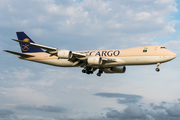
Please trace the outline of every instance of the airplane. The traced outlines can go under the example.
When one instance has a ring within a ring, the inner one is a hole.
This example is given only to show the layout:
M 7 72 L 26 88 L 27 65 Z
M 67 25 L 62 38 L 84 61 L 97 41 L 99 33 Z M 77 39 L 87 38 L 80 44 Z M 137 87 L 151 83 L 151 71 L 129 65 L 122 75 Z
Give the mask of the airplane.
M 167 62 L 174 59 L 177 55 L 169 50 L 162 46 L 146 46 L 130 48 L 126 49 L 104 50 L 98 50 L 78 51 L 74 51 L 45 46 L 43 45 L 37 44 L 23 32 L 16 32 L 18 40 L 16 39 L 11 39 L 17 42 L 19 42 L 22 53 L 7 50 L 3 50 L 6 52 L 17 55 L 21 59 L 36 62 L 55 66 L 62 67 L 78 67 L 83 68 L 82 73 L 91 74 L 93 74 L 98 68 L 97 76 L 101 76 L 102 72 L 111 74 L 116 73 L 125 73 L 126 69 L 126 66 L 133 65 L 146 65 L 157 64 L 157 68 L 155 69 L 158 73 L 160 71 L 159 67 L 162 63 Z

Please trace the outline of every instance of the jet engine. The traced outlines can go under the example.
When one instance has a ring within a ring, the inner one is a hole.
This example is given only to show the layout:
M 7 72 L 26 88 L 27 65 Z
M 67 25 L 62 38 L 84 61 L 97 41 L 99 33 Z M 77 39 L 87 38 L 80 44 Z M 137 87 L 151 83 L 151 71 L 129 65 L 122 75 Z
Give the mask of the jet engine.
M 61 59 L 71 59 L 73 55 L 72 52 L 73 51 L 66 50 L 62 50 L 57 52 L 57 57 Z
M 106 68 L 104 70 L 105 73 L 125 73 L 126 69 L 126 67 L 124 66 L 120 66 L 116 67 Z
M 102 63 L 102 58 L 100 57 L 94 56 L 96 57 L 89 57 L 87 60 L 88 64 L 91 65 L 101 65 Z

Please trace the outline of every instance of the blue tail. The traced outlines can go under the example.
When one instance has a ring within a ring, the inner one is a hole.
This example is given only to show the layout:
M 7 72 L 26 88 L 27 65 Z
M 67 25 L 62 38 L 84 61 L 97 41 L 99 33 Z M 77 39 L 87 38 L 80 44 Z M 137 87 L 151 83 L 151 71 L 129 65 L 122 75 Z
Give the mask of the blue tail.
M 45 52 L 40 48 L 36 47 L 28 45 L 29 44 L 19 43 L 22 51 L 22 53 L 28 53 L 41 52 Z M 18 39 L 19 40 L 25 41 L 28 42 L 34 43 L 34 41 L 33 41 L 23 32 L 16 32 Z

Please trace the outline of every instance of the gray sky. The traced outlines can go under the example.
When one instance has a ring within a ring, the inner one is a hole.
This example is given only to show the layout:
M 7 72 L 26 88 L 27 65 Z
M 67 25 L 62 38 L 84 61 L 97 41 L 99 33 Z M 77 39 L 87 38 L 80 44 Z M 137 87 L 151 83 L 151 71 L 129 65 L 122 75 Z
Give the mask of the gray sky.
M 160 66 L 161 71 L 158 73 L 155 71 L 156 65 L 144 66 L 127 66 L 127 71 L 123 74 L 104 74 L 100 77 L 97 77 L 96 74 L 90 75 L 82 74 L 80 68 L 67 68 L 55 67 L 31 62 L 18 59 L 16 56 L 3 52 L 3 50 L 11 50 L 19 52 L 21 51 L 18 44 L 10 39 L 17 38 L 15 32 L 19 31 L 23 31 L 37 43 L 40 44 L 63 49 L 74 50 L 118 49 L 149 45 L 161 45 L 165 46 L 170 50 L 174 52 L 179 56 L 180 54 L 180 35 L 179 6 L 180 2 L 173 0 L 80 0 L 0 0 L 0 51 L 1 55 L 0 60 L 0 120 L 69 120 L 138 120 L 165 120 L 163 119 L 175 120 L 180 119 L 180 76 L 179 72 L 180 70 L 179 57 L 171 61 Z

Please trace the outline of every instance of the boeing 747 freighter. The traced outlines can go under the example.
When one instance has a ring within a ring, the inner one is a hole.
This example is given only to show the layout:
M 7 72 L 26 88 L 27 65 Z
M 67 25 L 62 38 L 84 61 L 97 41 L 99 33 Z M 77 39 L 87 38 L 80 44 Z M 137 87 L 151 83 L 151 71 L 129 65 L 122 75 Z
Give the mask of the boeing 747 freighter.
M 14 39 L 11 39 L 17 42 L 19 42 L 22 53 L 15 52 L 13 51 L 5 50 L 3 51 L 8 52 L 17 55 L 21 59 L 32 61 L 45 64 L 61 67 L 78 67 L 83 68 L 82 72 L 87 74 L 91 74 L 98 69 L 98 71 L 97 76 L 101 76 L 102 73 L 125 73 L 126 69 L 125 65 L 126 66 L 131 65 L 144 65 L 157 64 L 157 68 L 155 69 L 158 73 L 160 71 L 159 67 L 162 63 L 167 62 L 175 58 L 176 58 L 177 55 L 169 50 L 162 46 L 146 46 L 130 48 L 126 49 L 104 50 L 98 50 L 78 51 L 74 51 L 50 47 L 34 43 L 24 32 L 17 32 L 17 34 L 18 40 Z

